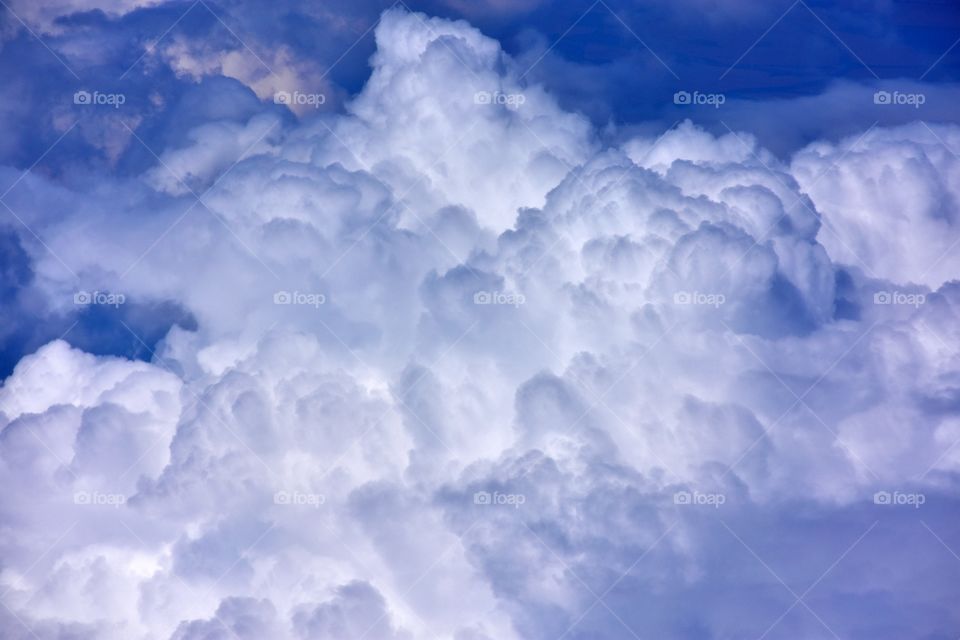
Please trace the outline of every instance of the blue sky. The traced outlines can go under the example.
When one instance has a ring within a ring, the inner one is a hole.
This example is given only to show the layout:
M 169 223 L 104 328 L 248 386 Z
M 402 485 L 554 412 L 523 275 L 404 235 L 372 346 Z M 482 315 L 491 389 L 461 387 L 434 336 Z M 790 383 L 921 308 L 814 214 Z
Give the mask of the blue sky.
M 960 282 L 960 11 L 953 2 L 431 0 L 427 2 L 142 0 L 1 0 L 0 7 L 0 367 L 0 559 L 0 637 L 21 639 L 286 639 L 955 638 L 960 634 Z
M 565 108 L 586 113 L 597 123 L 628 127 L 654 121 L 668 125 L 680 114 L 668 104 L 675 90 L 692 87 L 748 102 L 727 116 L 737 124 L 758 125 L 781 154 L 824 134 L 847 135 L 867 120 L 893 124 L 909 121 L 909 113 L 866 108 L 844 114 L 845 95 L 830 96 L 829 88 L 845 82 L 870 88 L 892 80 L 942 86 L 957 82 L 957 61 L 953 51 L 960 22 L 953 2 L 703 2 L 679 6 L 666 2 L 639 3 L 606 1 L 591 4 L 546 2 L 492 3 L 408 3 L 410 9 L 454 19 L 467 19 L 503 44 L 504 50 L 529 68 L 528 80 L 548 86 Z M 125 86 L 133 94 L 142 93 L 146 85 L 163 86 L 171 82 L 169 70 L 144 64 L 143 48 L 175 24 L 165 38 L 187 33 L 230 48 L 243 48 L 242 41 L 254 38 L 265 47 L 287 47 L 315 61 L 344 98 L 360 90 L 369 73 L 367 61 L 374 49 L 371 27 L 389 3 L 334 3 L 308 10 L 296 2 L 207 5 L 187 1 L 162 3 L 117 17 L 93 9 L 70 13 L 86 5 L 67 3 L 58 11 L 51 9 L 44 22 L 63 24 L 62 31 L 41 41 L 7 15 L 15 34 L 5 42 L 4 68 L 20 94 L 43 99 L 44 85 L 95 82 Z M 767 103 L 821 96 L 816 109 L 806 109 L 801 133 L 777 133 L 779 118 L 764 123 Z M 98 41 L 97 55 L 80 56 L 65 68 L 47 46 L 82 46 L 92 39 Z M 937 105 L 930 101 L 931 120 L 949 121 L 950 93 Z M 32 150 L 10 141 L 4 155 L 28 162 Z M 7 104 L 7 115 L 25 125 L 33 110 Z M 715 127 L 723 127 L 709 113 L 701 115 Z M 138 58 L 136 73 L 123 75 Z M 220 21 L 220 13 L 225 13 L 234 23 Z

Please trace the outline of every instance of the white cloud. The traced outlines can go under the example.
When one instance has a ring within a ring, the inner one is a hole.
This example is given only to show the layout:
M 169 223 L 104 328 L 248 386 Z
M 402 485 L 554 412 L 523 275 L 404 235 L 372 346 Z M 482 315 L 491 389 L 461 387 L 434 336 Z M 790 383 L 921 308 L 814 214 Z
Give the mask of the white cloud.
M 561 635 L 691 637 L 758 635 L 794 602 L 745 544 L 795 584 L 810 585 L 862 534 L 866 559 L 854 553 L 809 603 L 843 637 L 890 635 L 905 627 L 930 636 L 957 622 L 952 584 L 931 580 L 943 552 L 910 513 L 872 504 L 877 490 L 922 491 L 933 506 L 922 515 L 934 529 L 948 532 L 956 454 L 957 287 L 917 276 L 916 247 L 935 238 L 943 248 L 957 238 L 953 224 L 939 227 L 926 203 L 951 191 L 953 163 L 929 144 L 905 141 L 917 131 L 878 130 L 875 154 L 851 163 L 829 142 L 811 146 L 786 166 L 742 133 L 715 138 L 687 122 L 664 136 L 600 151 L 584 118 L 563 112 L 541 88 L 525 86 L 498 45 L 469 26 L 390 10 L 379 24 L 371 79 L 344 116 L 326 115 L 286 130 L 273 115 L 200 125 L 137 179 L 102 183 L 86 194 L 30 177 L 17 197 L 45 205 L 28 210 L 52 250 L 87 280 L 138 300 L 175 300 L 197 316 L 198 331 L 172 330 L 152 365 L 84 354 L 56 341 L 23 360 L 0 392 L 0 472 L 9 488 L 1 579 L 9 607 L 42 639 L 67 634 L 103 638 L 555 638 Z M 853 205 L 873 183 L 896 169 L 917 179 L 894 237 Z M 845 253 L 828 239 L 819 214 L 851 238 L 865 232 L 878 281 L 846 268 Z M 30 246 L 41 292 L 61 310 L 75 285 L 42 247 Z M 827 633 L 814 616 L 786 616 L 777 630 L 789 638 Z M 826 163 L 840 167 L 830 192 L 812 177 Z M 911 607 L 887 607 L 888 594 L 864 586 L 885 583 Z M 873 297 L 884 292 L 926 297 L 913 305 Z M 163 165 L 198 192 L 213 187 L 200 206 Z M 897 560 L 903 539 L 912 542 L 920 562 Z M 4 632 L 20 633 L 16 619 L 0 618 Z M 874 629 L 860 613 L 881 611 Z
M 930 125 L 918 123 L 890 129 L 875 129 L 843 140 L 836 144 L 817 142 L 798 153 L 793 162 L 793 172 L 825 218 L 825 227 L 818 236 L 835 260 L 862 270 L 869 276 L 899 282 L 911 282 L 935 288 L 958 275 L 957 231 L 960 215 L 960 162 L 955 152 L 960 146 L 960 131 L 953 125 Z
M 178 76 L 188 77 L 196 81 L 208 76 L 220 75 L 238 80 L 252 89 L 261 100 L 282 102 L 281 93 L 311 96 L 311 100 L 291 100 L 287 105 L 299 115 L 305 115 L 335 106 L 337 97 L 320 66 L 309 60 L 298 59 L 288 46 L 266 48 L 256 44 L 258 51 L 251 50 L 245 43 L 230 49 L 220 49 L 206 41 L 193 40 L 182 37 L 173 37 L 156 52 Z
M 34 2 L 30 0 L 14 0 L 11 4 L 13 11 L 25 22 L 33 28 L 46 33 L 58 33 L 62 31 L 62 27 L 56 23 L 58 19 L 78 13 L 99 10 L 112 17 L 118 17 L 140 8 L 161 4 L 165 0 L 46 0 L 42 2 Z

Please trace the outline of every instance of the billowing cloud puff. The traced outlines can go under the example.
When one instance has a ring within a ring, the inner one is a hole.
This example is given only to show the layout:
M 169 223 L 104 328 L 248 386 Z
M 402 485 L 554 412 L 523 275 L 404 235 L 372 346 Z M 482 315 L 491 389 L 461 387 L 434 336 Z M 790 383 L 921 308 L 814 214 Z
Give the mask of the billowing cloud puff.
M 219 49 L 206 42 L 200 42 L 182 38 L 171 38 L 170 42 L 164 45 L 160 55 L 177 75 L 197 81 L 207 76 L 220 75 L 238 80 L 252 89 L 259 98 L 287 105 L 297 113 L 307 114 L 334 104 L 334 92 L 317 65 L 298 59 L 288 47 L 283 47 L 257 52 L 233 42 L 229 48 Z
M 959 268 L 957 246 L 960 205 L 960 162 L 954 150 L 960 143 L 957 127 L 918 123 L 890 129 L 873 129 L 835 144 L 817 142 L 798 153 L 793 162 L 793 169 L 804 190 L 808 193 L 828 222 L 820 240 L 836 260 L 860 269 L 872 277 L 919 284 L 934 288 L 956 277 Z
M 159 150 L 138 174 L 86 188 L 31 175 L 9 199 L 45 241 L 22 240 L 37 275 L 30 292 L 66 314 L 78 289 L 123 294 L 130 304 L 176 303 L 196 318 L 196 330 L 171 328 L 148 363 L 86 354 L 56 340 L 21 361 L 0 391 L 0 469 L 10 498 L 3 505 L 3 634 L 44 638 L 501 638 L 944 637 L 957 627 L 957 526 L 959 289 L 946 267 L 933 278 L 918 273 L 916 246 L 932 240 L 945 250 L 957 238 L 951 161 L 911 130 L 875 130 L 871 154 L 818 142 L 785 164 L 741 132 L 714 137 L 687 121 L 656 138 L 636 138 L 617 148 L 602 148 L 585 118 L 564 112 L 541 87 L 527 85 L 498 44 L 467 25 L 391 9 L 380 20 L 371 79 L 342 115 L 325 114 L 295 125 L 270 105 L 249 118 L 211 118 Z M 829 238 L 828 225 L 841 238 L 865 238 L 866 269 Z M 918 192 L 898 209 L 875 191 L 902 181 Z M 948 142 L 960 134 L 944 125 L 933 130 Z

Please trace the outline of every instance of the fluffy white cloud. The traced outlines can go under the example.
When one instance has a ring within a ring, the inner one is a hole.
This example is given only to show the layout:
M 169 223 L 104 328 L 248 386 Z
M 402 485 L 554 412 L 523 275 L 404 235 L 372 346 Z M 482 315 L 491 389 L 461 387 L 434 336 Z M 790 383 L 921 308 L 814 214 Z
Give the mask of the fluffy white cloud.
M 335 105 L 335 95 L 332 86 L 327 82 L 321 68 L 311 61 L 298 59 L 289 47 L 268 48 L 257 45 L 259 51 L 255 52 L 242 43 L 227 49 L 220 49 L 206 41 L 199 41 L 181 37 L 174 37 L 155 54 L 162 58 L 178 76 L 188 77 L 196 81 L 208 76 L 220 75 L 238 80 L 252 89 L 259 98 L 287 105 L 298 114 L 309 114 Z
M 88 355 L 55 341 L 22 361 L 0 391 L 0 469 L 11 499 L 3 506 L 3 631 L 46 638 L 375 638 L 740 637 L 869 637 L 936 636 L 957 625 L 956 588 L 937 568 L 951 559 L 931 533 L 953 542 L 960 426 L 956 421 L 959 289 L 947 279 L 916 277 L 915 247 L 933 237 L 945 248 L 956 239 L 955 202 L 945 199 L 939 219 L 926 205 L 952 189 L 951 160 L 900 130 L 878 132 L 875 154 L 855 162 L 827 143 L 813 145 L 785 166 L 744 133 L 715 138 L 687 122 L 658 139 L 635 139 L 618 149 L 600 149 L 585 119 L 562 111 L 539 87 L 525 85 L 497 44 L 467 25 L 389 10 L 379 24 L 371 79 L 346 111 L 287 128 L 274 114 L 202 124 L 158 154 L 161 160 L 138 177 L 79 192 L 30 176 L 15 197 L 50 249 L 29 243 L 39 291 L 54 310 L 68 307 L 77 283 L 50 252 L 72 267 L 85 287 L 124 292 L 130 302 L 174 300 L 197 317 L 198 331 L 171 330 L 151 364 Z M 888 206 L 867 221 L 856 203 L 886 171 L 914 189 L 903 224 Z M 875 274 L 857 269 L 823 229 L 826 225 L 869 241 Z M 872 502 L 876 491 L 924 498 L 923 510 Z M 840 166 L 832 190 L 820 191 L 818 166 Z M 897 559 L 906 543 L 917 561 Z
M 956 277 L 960 268 L 957 247 L 960 212 L 960 163 L 955 149 L 960 148 L 960 131 L 955 126 L 918 123 L 890 129 L 874 129 L 835 143 L 817 142 L 798 153 L 792 163 L 793 172 L 825 218 L 825 228 L 818 237 L 835 260 L 863 270 L 869 276 L 899 282 L 910 282 L 935 288 Z

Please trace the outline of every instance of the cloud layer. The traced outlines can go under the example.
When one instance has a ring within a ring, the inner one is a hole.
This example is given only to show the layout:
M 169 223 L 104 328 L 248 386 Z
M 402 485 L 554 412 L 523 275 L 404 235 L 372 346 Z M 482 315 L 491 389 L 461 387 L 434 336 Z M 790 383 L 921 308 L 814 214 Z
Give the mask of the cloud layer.
M 149 362 L 89 353 L 56 339 L 21 359 L 0 392 L 0 475 L 4 479 L 0 629 L 9 638 L 338 638 L 856 638 L 951 637 L 960 626 L 957 497 L 960 286 L 956 282 L 958 127 L 920 123 L 809 145 L 784 163 L 741 131 L 716 137 L 690 122 L 610 148 L 584 116 L 564 111 L 498 44 L 467 24 L 389 9 L 378 23 L 371 78 L 343 112 L 299 119 L 268 95 L 302 83 L 315 69 L 289 60 L 299 79 L 252 93 L 205 77 L 212 72 L 249 82 L 247 60 L 219 58 L 212 51 L 163 50 L 200 84 L 169 109 L 184 114 L 195 101 L 210 105 L 161 136 L 142 131 L 129 111 L 102 109 L 85 121 L 94 139 L 145 150 L 140 160 L 94 181 L 4 170 L 17 185 L 4 200 L 38 236 L 18 233 L 8 271 L 22 274 L 14 298 L 51 318 L 95 311 L 150 352 Z M 161 309 L 172 327 L 155 346 L 132 309 Z

